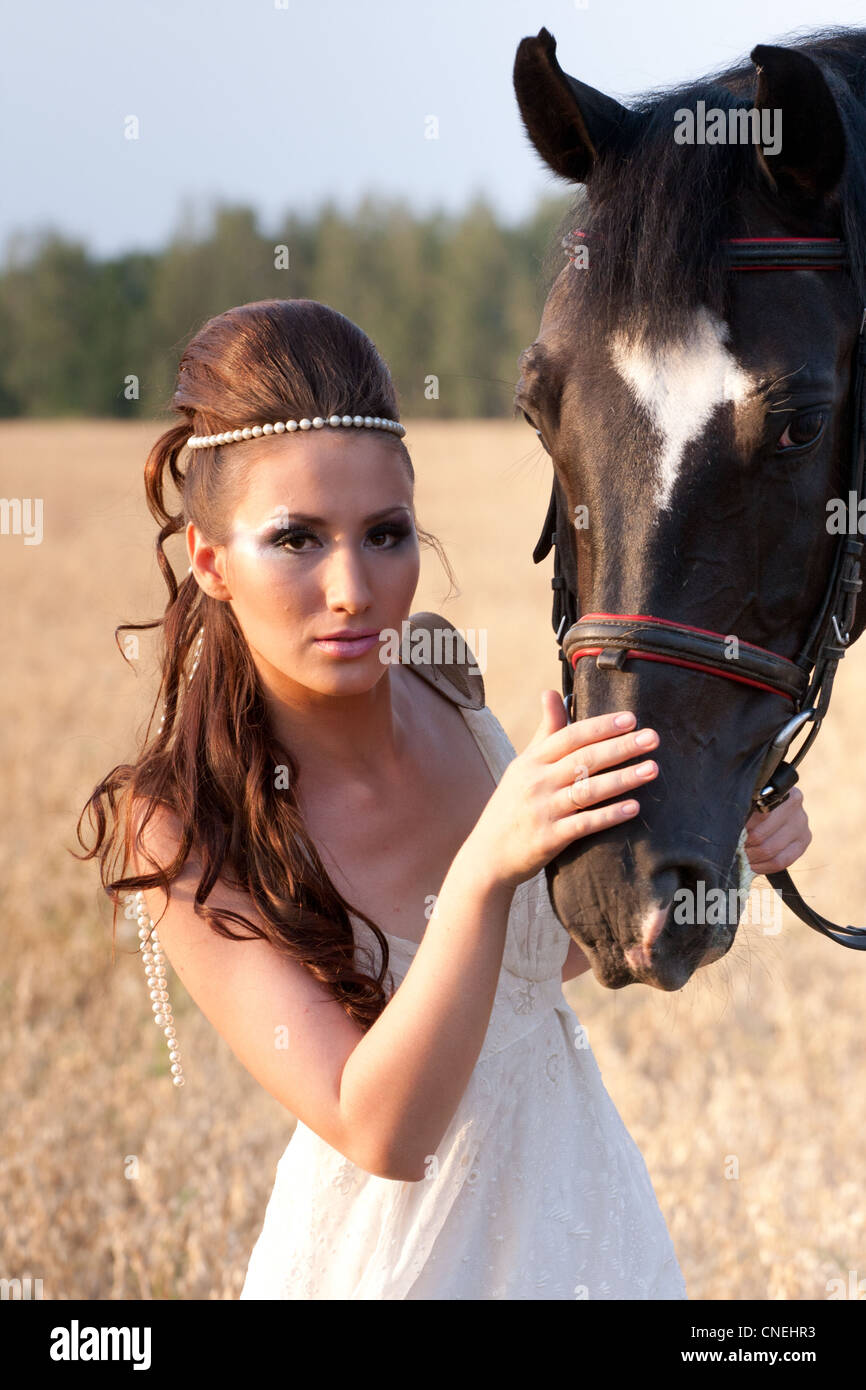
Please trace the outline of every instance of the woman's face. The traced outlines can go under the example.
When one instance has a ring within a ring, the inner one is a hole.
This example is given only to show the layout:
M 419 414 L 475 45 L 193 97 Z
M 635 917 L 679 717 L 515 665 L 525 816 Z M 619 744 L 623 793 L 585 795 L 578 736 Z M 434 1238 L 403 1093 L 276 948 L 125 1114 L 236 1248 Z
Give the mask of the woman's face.
M 273 437 L 232 447 L 249 449 L 251 461 L 244 495 L 234 511 L 229 544 L 209 548 L 192 522 L 187 529 L 188 549 L 198 581 L 210 595 L 230 602 L 260 671 L 274 688 L 290 693 L 293 684 L 326 695 L 352 695 L 372 689 L 386 668 L 380 659 L 381 641 L 338 645 L 321 640 L 342 631 L 375 634 L 389 628 L 401 636 L 401 624 L 409 616 L 421 566 L 414 520 L 413 487 L 401 452 L 382 432 L 326 429 L 314 432 Z

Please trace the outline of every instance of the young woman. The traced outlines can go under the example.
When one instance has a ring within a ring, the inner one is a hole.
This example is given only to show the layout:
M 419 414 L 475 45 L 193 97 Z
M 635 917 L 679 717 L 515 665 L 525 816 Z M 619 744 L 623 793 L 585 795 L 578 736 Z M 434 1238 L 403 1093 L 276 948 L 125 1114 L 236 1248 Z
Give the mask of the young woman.
M 170 593 L 163 626 L 162 723 L 135 763 L 113 769 L 91 796 L 103 881 L 113 896 L 136 889 L 143 950 L 157 1020 L 166 1032 L 175 1082 L 184 1080 L 158 940 L 192 996 L 253 1076 L 297 1118 L 247 1271 L 241 1298 L 342 1299 L 683 1299 L 686 1289 L 644 1162 L 609 1098 L 590 1048 L 560 986 L 589 965 L 550 909 L 543 866 L 572 841 L 636 814 L 634 792 L 658 774 L 657 764 L 616 767 L 659 744 L 624 711 L 567 725 L 560 695 L 543 691 L 541 720 L 519 756 L 489 708 L 471 655 L 456 665 L 413 639 L 455 633 L 443 617 L 409 614 L 419 575 L 419 538 L 442 549 L 415 521 L 412 471 L 390 374 L 371 341 L 344 316 L 314 301 L 269 300 L 235 308 L 208 321 L 183 352 L 173 404 L 183 418 L 157 441 L 146 464 L 147 501 L 160 526 L 156 552 Z M 764 868 L 804 833 L 798 798 L 759 825 Z M 191 570 L 179 586 L 162 545 L 184 532 Z M 404 636 L 410 619 L 409 659 L 384 659 L 388 636 Z M 121 876 L 108 877 L 111 853 L 122 853 Z M 165 492 L 170 481 L 181 495 L 174 512 Z

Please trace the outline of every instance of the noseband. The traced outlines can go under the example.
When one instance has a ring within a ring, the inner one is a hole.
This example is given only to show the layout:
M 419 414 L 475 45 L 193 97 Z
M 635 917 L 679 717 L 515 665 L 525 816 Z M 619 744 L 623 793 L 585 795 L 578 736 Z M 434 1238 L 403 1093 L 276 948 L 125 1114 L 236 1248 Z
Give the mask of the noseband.
M 554 473 L 552 493 L 542 532 L 532 554 L 536 564 L 554 548 L 553 623 L 562 664 L 562 685 L 568 720 L 572 723 L 576 662 L 594 656 L 598 670 L 621 670 L 632 660 L 656 661 L 725 678 L 783 698 L 790 703 L 792 712 L 768 745 L 753 792 L 752 809 L 765 813 L 785 800 L 798 779 L 796 768 L 815 738 L 828 708 L 836 669 L 847 648 L 861 586 L 860 563 L 863 541 L 840 533 L 824 598 L 803 646 L 794 661 L 769 650 L 724 634 L 645 614 L 590 613 L 580 617 L 578 599 L 565 578 L 557 534 L 567 513 L 564 496 Z M 849 265 L 846 245 L 836 238 L 734 238 L 725 242 L 727 265 L 734 270 L 846 269 Z M 863 494 L 866 413 L 866 311 L 865 307 L 853 361 L 850 391 L 852 422 L 848 491 L 859 501 Z M 866 950 L 866 929 L 834 924 L 807 906 L 786 870 L 767 875 L 769 882 L 799 918 L 830 938 L 853 949 Z M 809 722 L 813 725 L 793 760 L 786 761 L 787 750 L 797 733 Z M 568 252 L 585 233 L 577 231 L 562 239 Z

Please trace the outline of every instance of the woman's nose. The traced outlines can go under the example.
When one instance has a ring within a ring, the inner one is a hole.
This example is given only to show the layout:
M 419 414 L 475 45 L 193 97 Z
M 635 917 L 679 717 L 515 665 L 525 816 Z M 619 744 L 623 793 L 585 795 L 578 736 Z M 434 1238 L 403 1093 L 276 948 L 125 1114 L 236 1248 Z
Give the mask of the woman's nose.
M 359 606 L 369 603 L 371 596 L 371 587 L 363 557 L 347 547 L 336 552 L 329 558 L 325 584 L 325 594 L 329 603 L 344 606 L 348 604 Z

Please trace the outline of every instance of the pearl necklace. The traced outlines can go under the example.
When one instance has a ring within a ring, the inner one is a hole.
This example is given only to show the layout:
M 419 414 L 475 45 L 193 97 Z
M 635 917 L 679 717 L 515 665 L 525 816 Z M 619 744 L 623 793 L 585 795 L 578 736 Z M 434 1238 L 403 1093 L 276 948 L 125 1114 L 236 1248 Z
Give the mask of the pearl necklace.
M 188 448 L 193 449 L 220 446 L 253 438 L 286 432 L 306 431 L 327 426 L 334 427 L 373 428 L 393 433 L 402 438 L 406 432 L 405 428 L 400 422 L 382 417 L 336 415 L 325 418 L 317 416 L 311 419 L 289 420 L 235 429 L 206 436 L 190 436 L 186 442 Z
M 184 1085 L 184 1079 L 172 1009 L 167 988 L 165 960 L 157 930 L 148 911 L 142 890 L 138 890 L 134 895 L 127 895 L 127 904 L 134 903 L 138 926 L 139 947 L 149 988 L 154 1021 L 162 1030 L 167 1042 L 173 1084 L 177 1087 Z M 193 662 L 187 682 L 188 686 L 198 667 L 204 630 L 200 627 Z M 159 727 L 161 733 L 165 720 L 165 709 Z

